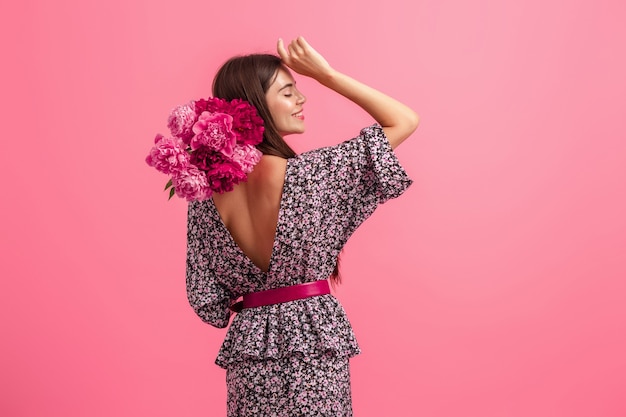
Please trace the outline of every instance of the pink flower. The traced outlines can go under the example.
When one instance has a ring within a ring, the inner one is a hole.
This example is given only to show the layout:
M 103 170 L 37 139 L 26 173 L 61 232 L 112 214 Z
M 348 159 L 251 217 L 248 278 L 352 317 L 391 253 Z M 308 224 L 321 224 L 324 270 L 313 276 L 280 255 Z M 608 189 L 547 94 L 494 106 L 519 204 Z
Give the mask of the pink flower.
M 156 136 L 154 145 L 146 159 L 147 164 L 166 174 L 171 175 L 171 181 L 166 188 L 172 187 L 175 194 L 189 201 L 209 199 L 213 192 L 222 193 L 233 190 L 234 185 L 246 180 L 247 176 L 261 159 L 262 153 L 254 147 L 263 140 L 263 122 L 254 107 L 244 100 L 238 99 L 230 101 L 218 98 L 196 100 L 173 109 L 168 119 L 168 125 L 173 137 Z
M 161 172 L 169 174 L 185 169 L 188 165 L 190 160 L 189 154 L 184 150 L 184 145 L 180 139 L 166 138 L 159 134 L 155 138 L 155 144 L 146 158 L 146 163 Z
M 232 125 L 233 117 L 227 114 L 203 112 L 193 127 L 193 131 L 196 135 L 191 140 L 190 146 L 194 150 L 204 146 L 214 150 L 222 152 L 226 156 L 232 156 L 233 148 L 236 143 L 236 137 L 232 130 Z
M 171 131 L 172 135 L 183 140 L 185 144 L 189 144 L 189 141 L 193 135 L 192 128 L 196 120 L 197 116 L 193 102 L 189 104 L 178 106 L 172 110 L 168 119 L 168 127 Z
M 204 172 L 199 170 L 194 167 L 189 167 L 188 169 L 179 171 L 172 176 L 172 180 L 176 195 L 189 201 L 199 200 L 198 201 L 209 199 L 212 193 L 208 186 L 207 176 Z
M 201 99 L 194 102 L 196 114 L 200 114 L 205 111 L 211 113 L 223 113 L 233 116 L 232 126 L 232 130 L 237 136 L 237 143 L 244 145 L 247 144 L 256 145 L 261 142 L 263 138 L 264 124 L 263 120 L 258 114 L 256 108 L 246 101 L 241 99 L 234 99 L 229 102 L 225 100 L 217 98 L 210 98 L 207 100 Z
M 247 174 L 251 172 L 256 164 L 260 161 L 262 154 L 258 149 L 251 145 L 245 145 L 243 146 L 237 145 L 234 150 L 232 157 L 232 160 L 238 163 L 242 167 L 243 172 Z
M 233 116 L 233 126 L 232 130 L 237 134 L 237 143 L 244 145 L 256 145 L 262 142 L 264 132 L 263 119 L 257 114 L 257 110 L 246 101 L 236 99 L 231 102 L 231 107 L 229 114 Z
M 219 98 L 210 98 L 206 100 L 203 99 L 196 101 L 196 111 L 201 110 L 199 114 L 203 111 L 207 111 L 211 113 L 222 113 L 231 114 L 230 110 L 231 108 L 231 103 L 226 100 Z
M 200 99 L 198 100 L 192 101 L 193 105 L 194 105 L 196 114 L 198 115 L 205 111 L 207 111 L 207 105 L 208 101 L 205 99 Z
M 230 161 L 225 161 L 224 163 L 215 165 L 207 172 L 207 177 L 209 186 L 213 191 L 221 194 L 233 190 L 233 185 L 246 180 L 246 175 L 237 163 Z
M 229 160 L 223 153 L 212 149 L 208 147 L 201 147 L 191 153 L 190 158 L 190 163 L 199 169 L 206 171 L 212 168 L 212 166 L 221 164 Z

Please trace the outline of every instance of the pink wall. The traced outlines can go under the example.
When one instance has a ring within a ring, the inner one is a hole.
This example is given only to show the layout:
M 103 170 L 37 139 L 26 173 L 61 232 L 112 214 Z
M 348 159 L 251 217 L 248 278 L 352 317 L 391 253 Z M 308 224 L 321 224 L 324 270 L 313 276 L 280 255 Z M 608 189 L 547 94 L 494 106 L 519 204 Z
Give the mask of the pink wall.
M 3 150 L 0 154 L 2 172 L 0 402 L 1 416 L 219 416 L 225 414 L 224 371 L 212 364 L 224 332 L 204 325 L 187 305 L 184 286 L 185 202 L 168 201 L 160 189 L 165 179 L 142 163 L 155 133 L 163 130 L 170 107 L 209 94 L 211 77 L 221 61 L 236 53 L 273 50 L 274 40 L 304 34 L 336 67 L 407 102 L 422 116 L 422 124 L 413 138 L 399 149 L 399 156 L 416 182 L 405 196 L 382 207 L 356 234 L 343 255 L 345 283 L 337 293 L 348 311 L 365 354 L 353 360 L 353 391 L 356 416 L 572 417 L 626 415 L 626 304 L 626 185 L 626 103 L 624 2 L 540 1 L 364 1 L 268 2 L 30 0 L 1 8 Z M 301 150 L 341 141 L 371 121 L 365 114 L 307 79 L 297 79 L 307 97 L 308 133 L 293 142 Z

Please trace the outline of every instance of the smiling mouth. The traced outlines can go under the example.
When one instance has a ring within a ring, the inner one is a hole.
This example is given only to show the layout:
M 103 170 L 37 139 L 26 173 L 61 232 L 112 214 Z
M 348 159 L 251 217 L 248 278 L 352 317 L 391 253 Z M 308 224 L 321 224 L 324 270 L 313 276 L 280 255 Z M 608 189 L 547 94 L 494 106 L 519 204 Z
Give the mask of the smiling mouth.
M 304 118 L 303 112 L 302 110 L 296 113 L 292 114 L 292 116 L 303 120 Z

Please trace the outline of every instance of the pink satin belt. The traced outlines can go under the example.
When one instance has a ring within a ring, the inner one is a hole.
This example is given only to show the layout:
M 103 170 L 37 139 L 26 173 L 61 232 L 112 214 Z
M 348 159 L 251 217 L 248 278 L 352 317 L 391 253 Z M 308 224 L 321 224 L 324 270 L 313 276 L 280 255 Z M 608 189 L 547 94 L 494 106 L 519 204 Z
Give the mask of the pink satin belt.
M 276 304 L 321 295 L 330 294 L 330 288 L 327 280 L 321 280 L 312 282 L 251 293 L 243 296 L 243 300 L 231 305 L 230 309 L 235 312 L 239 312 L 243 309 L 248 308 L 254 308 L 262 306 Z

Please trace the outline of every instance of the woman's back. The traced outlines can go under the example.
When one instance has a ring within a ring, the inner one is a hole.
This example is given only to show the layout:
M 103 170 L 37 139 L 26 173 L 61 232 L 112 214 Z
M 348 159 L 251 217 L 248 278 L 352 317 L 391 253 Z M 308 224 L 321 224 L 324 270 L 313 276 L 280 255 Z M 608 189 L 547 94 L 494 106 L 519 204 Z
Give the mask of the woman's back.
M 349 359 L 360 352 L 351 325 L 339 301 L 326 290 L 304 294 L 308 289 L 322 288 L 335 269 L 338 255 L 354 231 L 383 203 L 402 194 L 412 182 L 392 151 L 417 127 L 417 116 L 405 105 L 335 70 L 301 38 L 285 47 L 281 40 L 277 48 L 280 58 L 268 55 L 236 57 L 223 64 L 214 81 L 213 95 L 225 100 L 244 99 L 255 106 L 264 122 L 263 141 L 256 148 L 265 154 L 243 182 L 236 185 L 232 191 L 220 194 L 226 187 L 217 190 L 208 201 L 191 201 L 188 208 L 187 291 L 190 303 L 200 318 L 211 325 L 222 328 L 230 324 L 215 363 L 227 370 L 228 416 L 319 415 L 352 416 Z M 303 104 L 307 100 L 298 90 L 288 68 L 314 79 L 362 107 L 378 122 L 361 130 L 358 136 L 333 146 L 316 149 L 296 155 L 283 140 L 283 136 L 304 132 Z M 243 307 L 233 318 L 230 308 L 243 295 Z M 245 299 L 263 299 L 260 304 L 246 306 Z M 228 171 L 224 181 L 231 181 Z
M 246 256 L 263 271 L 268 271 L 274 243 L 287 162 L 284 158 L 269 155 L 265 155 L 248 176 L 247 182 L 238 184 L 231 193 L 213 194 L 213 201 L 223 221 L 235 242 Z

